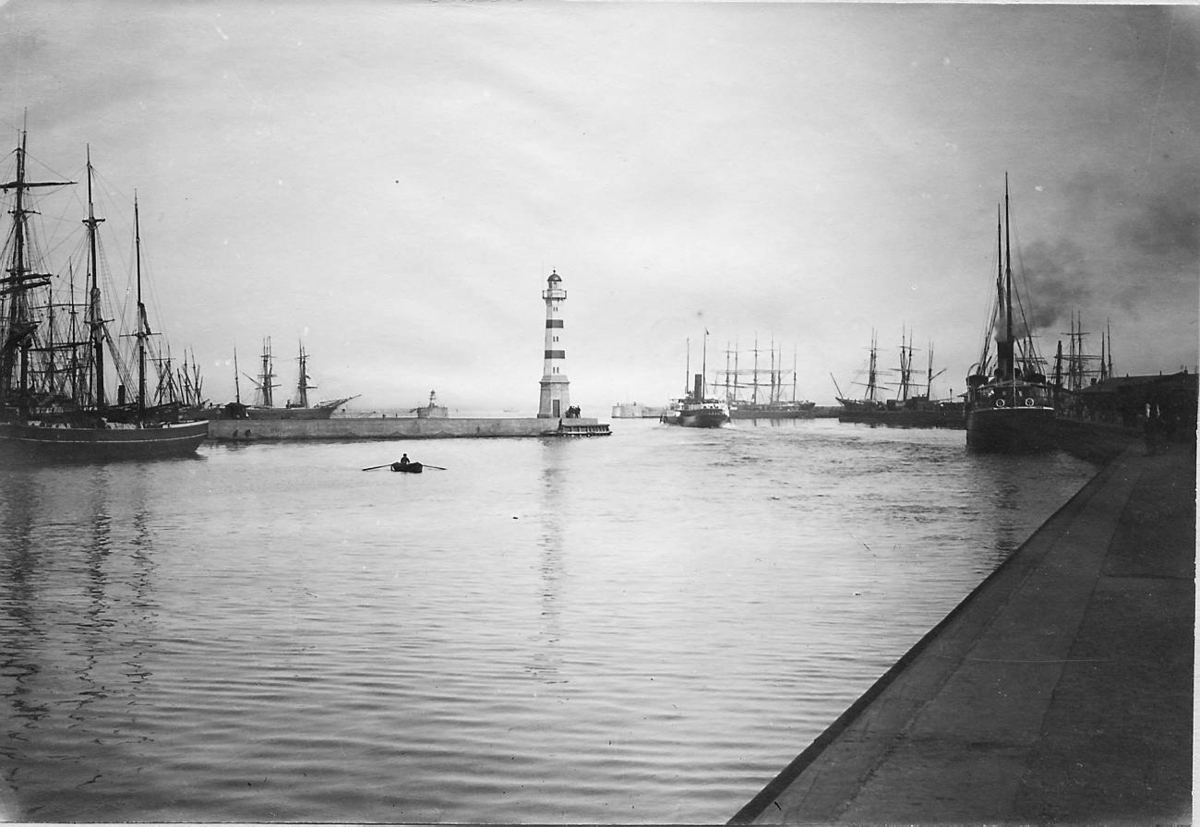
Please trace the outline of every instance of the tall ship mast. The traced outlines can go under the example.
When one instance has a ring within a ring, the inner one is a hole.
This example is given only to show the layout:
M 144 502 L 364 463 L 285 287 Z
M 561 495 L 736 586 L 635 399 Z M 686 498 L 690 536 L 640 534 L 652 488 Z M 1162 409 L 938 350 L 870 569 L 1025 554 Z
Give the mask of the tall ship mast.
M 246 375 L 255 386 L 255 405 L 242 406 L 238 403 L 234 410 L 235 417 L 264 420 L 269 419 L 330 419 L 336 410 L 356 396 L 333 399 L 310 404 L 308 392 L 317 388 L 310 383 L 311 377 L 308 373 L 308 355 L 302 343 L 299 347 L 297 391 L 296 399 L 289 399 L 282 408 L 275 405 L 273 390 L 277 388 L 270 337 L 263 339 L 260 373 L 257 377 Z
M 69 258 L 60 265 L 65 277 L 54 272 L 34 231 L 33 194 L 73 186 L 73 181 L 30 181 L 28 173 L 27 133 L 23 129 L 13 158 L 15 166 L 11 179 L 0 185 L 11 221 L 4 246 L 5 274 L 0 281 L 0 450 L 9 455 L 46 459 L 116 459 L 191 455 L 207 437 L 207 422 L 182 418 L 178 404 L 158 404 L 147 395 L 151 330 L 142 296 L 141 241 L 136 198 L 134 203 L 135 279 L 137 301 L 133 353 L 123 351 L 109 327 L 101 286 L 102 257 L 99 227 L 106 219 L 96 216 L 94 192 L 95 175 L 89 147 L 86 154 L 86 214 L 83 218 L 86 296 L 82 307 L 74 302 L 74 265 Z M 64 325 L 61 303 L 54 300 L 55 284 L 68 296 Z
M 866 382 L 855 380 L 854 384 L 862 386 L 864 390 L 862 396 L 858 397 L 843 394 L 835 378 L 834 383 L 837 393 L 836 399 L 843 407 L 843 412 L 855 412 L 878 409 L 884 407 L 884 403 L 878 399 L 878 393 L 881 387 L 878 383 L 878 371 L 877 366 L 878 352 L 876 331 L 872 328 L 868 360 L 866 370 Z
M 928 366 L 924 385 L 915 379 L 914 338 L 911 332 L 902 330 L 896 395 L 880 402 L 871 392 L 880 388 L 875 382 L 876 360 L 873 355 L 868 373 L 867 396 L 860 400 L 845 398 L 839 393 L 838 399 L 843 407 L 838 416 L 838 422 L 904 428 L 939 428 L 960 429 L 965 427 L 962 404 L 950 401 L 937 401 L 932 398 L 933 381 L 945 371 L 934 372 L 933 345 L 929 345 Z M 873 333 L 872 344 L 873 352 L 875 338 Z
M 752 352 L 752 368 L 740 368 L 740 355 L 736 349 L 726 350 L 726 365 L 723 382 L 714 383 L 716 387 L 724 389 L 726 402 L 731 419 L 783 419 L 812 417 L 815 407 L 815 402 L 798 399 L 796 393 L 796 356 L 793 357 L 791 399 L 785 399 L 786 371 L 783 367 L 782 349 L 771 342 L 769 368 L 760 368 L 758 340 L 756 336 Z M 733 358 L 733 368 L 728 367 L 731 354 Z
M 307 357 L 302 342 L 299 346 L 298 367 L 297 397 L 294 402 L 289 401 L 288 407 L 306 408 L 309 406 L 308 397 L 308 391 L 317 387 L 309 384 L 310 377 L 307 372 Z
M 1053 386 L 1046 382 L 1041 358 L 1037 353 L 1022 298 L 1014 286 L 1011 258 L 1010 203 L 1008 180 L 1006 175 L 1002 223 L 997 216 L 997 269 L 995 299 L 980 357 L 967 377 L 967 391 L 965 407 L 967 444 L 977 450 L 999 452 L 1034 452 L 1052 449 L 1056 443 L 1056 414 Z M 994 359 L 989 349 L 993 339 L 996 345 Z

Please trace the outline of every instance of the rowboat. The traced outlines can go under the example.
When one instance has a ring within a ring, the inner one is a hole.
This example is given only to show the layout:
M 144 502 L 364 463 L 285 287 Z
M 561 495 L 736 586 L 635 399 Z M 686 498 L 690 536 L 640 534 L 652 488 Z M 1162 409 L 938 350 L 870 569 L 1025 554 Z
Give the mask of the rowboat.
M 422 473 L 423 469 L 423 465 L 419 462 L 411 462 L 406 464 L 402 464 L 399 462 L 394 462 L 389 466 L 393 472 L 418 473 Z

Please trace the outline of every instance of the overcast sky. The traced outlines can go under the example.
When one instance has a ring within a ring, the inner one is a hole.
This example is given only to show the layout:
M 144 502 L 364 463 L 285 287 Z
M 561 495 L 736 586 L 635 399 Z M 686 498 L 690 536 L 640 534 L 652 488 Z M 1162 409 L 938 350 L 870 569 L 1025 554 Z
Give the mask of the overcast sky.
M 1095 353 L 1109 324 L 1118 374 L 1196 369 L 1200 294 L 1200 9 L 1191 6 L 884 5 L 708 3 L 414 2 L 67 2 L 11 0 L 0 10 L 0 140 L 11 150 L 26 118 L 30 156 L 39 172 L 82 180 L 85 146 L 104 180 L 140 199 L 143 246 L 156 291 L 153 311 L 175 350 L 194 349 L 213 402 L 233 399 L 233 349 L 248 374 L 264 337 L 272 337 L 284 398 L 295 380 L 295 347 L 303 340 L 319 398 L 361 393 L 356 407 L 395 409 L 423 403 L 432 388 L 452 409 L 536 411 L 542 362 L 545 278 L 554 267 L 565 281 L 566 363 L 573 401 L 604 419 L 615 401 L 663 404 L 686 383 L 687 341 L 696 370 L 706 330 L 710 374 L 737 345 L 743 368 L 774 340 L 789 370 L 796 353 L 799 396 L 832 405 L 835 376 L 845 391 L 866 362 L 872 329 L 878 330 L 881 369 L 896 366 L 902 332 L 913 335 L 922 372 L 932 342 L 937 396 L 959 391 L 980 350 L 995 273 L 996 209 L 1010 174 L 1015 252 L 1030 285 L 1043 355 L 1051 357 L 1077 311 Z

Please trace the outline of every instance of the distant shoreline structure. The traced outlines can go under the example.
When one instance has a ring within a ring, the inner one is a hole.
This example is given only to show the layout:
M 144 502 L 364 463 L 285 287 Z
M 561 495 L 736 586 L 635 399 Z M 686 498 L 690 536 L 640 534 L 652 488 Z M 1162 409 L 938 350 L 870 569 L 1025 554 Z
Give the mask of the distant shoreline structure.
M 628 403 L 617 403 L 612 406 L 611 414 L 612 418 L 641 419 L 657 419 L 664 415 L 668 409 L 667 406 L 653 406 L 645 405 L 635 402 Z

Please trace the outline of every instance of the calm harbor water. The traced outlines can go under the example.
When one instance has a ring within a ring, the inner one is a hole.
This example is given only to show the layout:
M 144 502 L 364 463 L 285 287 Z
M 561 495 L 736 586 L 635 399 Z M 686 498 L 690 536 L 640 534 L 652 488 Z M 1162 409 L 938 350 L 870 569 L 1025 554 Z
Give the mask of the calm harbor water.
M 874 429 L 823 420 L 735 425 L 715 432 L 673 428 L 648 420 L 615 420 L 611 438 L 586 440 L 443 440 L 422 442 L 208 446 L 189 461 L 0 470 L 0 691 L 4 704 L 3 780 L 12 819 L 31 820 L 211 821 L 714 822 L 731 816 L 1094 474 L 1094 467 L 1067 456 L 997 457 L 968 454 L 962 432 Z M 359 469 L 395 459 L 401 452 L 449 470 L 413 475 Z

